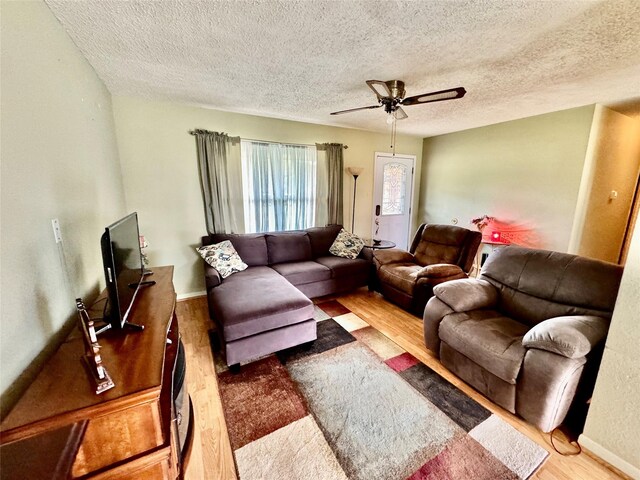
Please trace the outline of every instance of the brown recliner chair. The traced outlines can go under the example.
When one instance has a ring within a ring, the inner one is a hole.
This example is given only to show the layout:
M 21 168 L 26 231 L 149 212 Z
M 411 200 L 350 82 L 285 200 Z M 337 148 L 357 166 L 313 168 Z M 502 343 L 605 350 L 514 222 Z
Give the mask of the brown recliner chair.
M 373 257 L 377 273 L 377 288 L 386 298 L 421 317 L 427 301 L 433 294 L 433 286 L 450 280 L 467 278 L 481 240 L 481 233 L 455 226 L 422 224 L 416 232 L 409 252 L 397 249 L 375 250 Z
M 499 405 L 523 418 L 546 433 L 562 423 L 575 397 L 584 406 L 591 393 L 616 299 L 623 269 L 618 265 L 568 254 L 509 246 L 493 252 L 486 261 L 478 279 L 459 280 L 436 286 L 424 312 L 424 333 L 426 346 L 440 357 L 442 364 L 459 377 Z

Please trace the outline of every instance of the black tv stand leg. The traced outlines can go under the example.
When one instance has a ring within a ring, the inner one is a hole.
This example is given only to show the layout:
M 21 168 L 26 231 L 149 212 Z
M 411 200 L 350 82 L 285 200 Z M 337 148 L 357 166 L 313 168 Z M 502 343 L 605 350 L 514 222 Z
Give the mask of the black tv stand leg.
M 144 269 L 142 273 L 143 276 L 146 276 L 153 275 L 154 272 L 152 270 Z
M 141 331 L 145 329 L 144 325 L 141 325 L 132 323 L 125 321 L 122 326 L 124 327 L 122 328 L 126 328 L 138 331 Z

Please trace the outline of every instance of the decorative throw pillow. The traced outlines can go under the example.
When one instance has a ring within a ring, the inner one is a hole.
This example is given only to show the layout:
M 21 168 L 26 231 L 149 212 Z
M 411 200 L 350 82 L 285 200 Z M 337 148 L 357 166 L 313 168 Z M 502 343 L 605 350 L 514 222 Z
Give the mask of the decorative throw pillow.
M 198 252 L 207 263 L 217 270 L 221 277 L 225 278 L 235 273 L 245 270 L 249 266 L 242 261 L 229 239 L 219 243 L 196 248 Z
M 329 250 L 330 253 L 336 256 L 352 259 L 356 258 L 364 247 L 364 241 L 357 236 L 342 229 L 331 246 Z

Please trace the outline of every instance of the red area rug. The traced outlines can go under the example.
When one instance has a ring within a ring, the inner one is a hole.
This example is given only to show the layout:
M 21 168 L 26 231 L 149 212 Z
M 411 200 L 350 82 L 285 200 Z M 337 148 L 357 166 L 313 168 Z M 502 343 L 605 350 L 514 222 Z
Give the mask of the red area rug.
M 216 367 L 229 434 L 239 476 L 242 480 L 265 479 L 432 479 L 436 480 L 475 479 L 526 479 L 547 459 L 547 451 L 459 390 L 336 301 L 317 305 L 318 339 L 310 346 L 294 348 L 244 365 L 239 374 L 230 374 L 216 352 Z

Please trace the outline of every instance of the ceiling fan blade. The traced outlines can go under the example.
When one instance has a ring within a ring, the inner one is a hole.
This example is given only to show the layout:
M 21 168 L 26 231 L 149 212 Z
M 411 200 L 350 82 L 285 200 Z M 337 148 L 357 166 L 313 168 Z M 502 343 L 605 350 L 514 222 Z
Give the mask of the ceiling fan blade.
M 393 96 L 386 82 L 377 80 L 367 80 L 366 82 L 369 87 L 373 90 L 379 100 L 385 98 L 389 98 Z
M 338 115 L 357 111 L 371 109 L 379 108 L 383 105 L 378 104 L 380 105 L 375 105 L 344 110 L 330 113 L 330 115 Z
M 408 118 L 408 116 L 404 110 L 400 107 L 396 107 L 398 108 L 395 111 L 395 116 L 396 120 L 402 120 Z
M 458 87 L 456 88 L 450 89 L 413 96 L 403 99 L 400 103 L 405 106 L 442 101 L 461 98 L 466 94 L 466 90 L 462 87 Z

